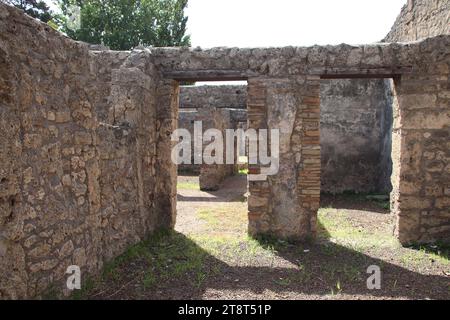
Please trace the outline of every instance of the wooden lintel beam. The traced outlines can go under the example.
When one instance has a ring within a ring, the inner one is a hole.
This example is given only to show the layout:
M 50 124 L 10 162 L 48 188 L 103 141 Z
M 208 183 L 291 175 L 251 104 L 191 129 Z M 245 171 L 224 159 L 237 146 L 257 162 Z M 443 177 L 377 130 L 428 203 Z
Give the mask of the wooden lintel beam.
M 401 74 L 323 74 L 325 75 L 320 75 L 320 78 L 325 80 L 328 79 L 380 79 L 384 79 L 397 78 L 401 77 Z
M 227 105 L 222 105 L 218 104 L 213 106 L 209 105 L 204 106 L 204 105 L 193 104 L 191 103 L 186 103 L 180 102 L 179 109 L 192 109 L 207 108 L 211 107 L 225 109 L 232 109 L 243 110 L 247 109 L 247 106 L 245 105 L 235 105 L 231 106 Z
M 408 66 L 404 67 L 397 67 L 389 68 L 391 67 L 368 68 L 334 68 L 326 69 L 321 71 L 317 71 L 321 78 L 322 79 L 359 79 L 357 78 L 365 79 L 398 78 L 405 74 L 409 74 L 413 72 L 412 67 Z
M 401 66 L 399 67 L 385 67 L 363 68 L 356 67 L 350 68 L 345 67 L 335 68 L 320 67 L 309 70 L 308 74 L 320 76 L 323 79 L 354 79 L 361 78 L 365 79 L 392 78 L 398 78 L 402 76 L 400 75 L 413 73 L 412 66 Z M 257 74 L 250 74 L 246 72 L 238 70 L 189 70 L 185 71 L 173 71 L 163 72 L 163 76 L 168 79 L 186 82 L 205 81 L 246 81 L 249 77 L 258 76 Z
M 163 76 L 166 78 L 175 80 L 180 81 L 190 82 L 201 81 L 244 81 L 248 80 L 248 75 L 243 72 L 234 70 L 195 70 L 191 71 L 179 71 L 163 72 Z

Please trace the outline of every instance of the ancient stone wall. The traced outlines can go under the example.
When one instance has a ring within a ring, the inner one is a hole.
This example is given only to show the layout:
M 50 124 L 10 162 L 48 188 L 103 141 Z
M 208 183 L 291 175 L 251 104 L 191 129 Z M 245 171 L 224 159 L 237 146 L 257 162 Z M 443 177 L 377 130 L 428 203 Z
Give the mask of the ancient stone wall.
M 200 164 L 195 164 L 194 159 L 195 148 L 194 141 L 194 124 L 197 120 L 199 116 L 197 109 L 191 110 L 180 110 L 179 113 L 178 124 L 178 128 L 186 129 L 190 132 L 191 136 L 191 164 L 178 164 L 178 173 L 182 173 L 198 175 L 200 174 Z M 180 90 L 181 93 L 184 90 Z
M 215 110 L 213 114 L 219 118 L 216 118 L 217 125 L 226 129 L 236 129 L 241 122 L 247 122 L 246 108 L 247 94 L 246 86 L 235 85 L 215 86 L 203 85 L 205 86 L 180 86 L 180 98 L 178 127 L 186 129 L 191 133 L 191 137 L 194 138 L 194 122 L 203 119 L 209 120 L 203 115 L 201 115 L 202 109 L 208 109 Z M 182 164 L 178 166 L 179 171 L 196 174 L 200 174 L 200 165 L 194 163 L 194 144 L 192 140 L 191 144 L 192 148 L 191 153 L 191 164 Z M 223 113 L 225 116 L 221 122 L 220 119 L 221 109 L 227 109 Z
M 441 52 L 427 45 L 433 40 L 429 39 L 423 42 L 417 50 L 417 55 L 421 54 L 432 58 L 425 59 L 418 64 L 414 75 L 405 75 L 393 85 L 395 91 L 394 108 L 393 153 L 394 166 L 392 179 L 393 189 L 391 197 L 391 211 L 398 216 L 397 222 L 396 233 L 402 243 L 444 241 L 450 241 L 450 109 L 450 93 L 449 88 L 450 80 L 450 54 Z M 447 44 L 443 41 L 440 45 L 443 51 Z
M 395 84 L 398 103 L 394 111 L 405 116 L 400 122 L 400 126 L 408 121 L 413 121 L 416 131 L 424 134 L 422 138 L 412 132 L 413 128 L 396 128 L 394 140 L 401 143 L 394 143 L 393 154 L 394 169 L 393 176 L 392 208 L 397 217 L 397 234 L 402 243 L 438 241 L 448 241 L 449 219 L 444 205 L 447 197 L 441 196 L 447 188 L 448 150 L 437 137 L 448 137 L 450 118 L 447 93 L 450 57 L 449 48 L 450 36 L 439 36 L 418 42 L 351 46 L 346 45 L 303 48 L 278 48 L 256 49 L 216 48 L 208 50 L 170 49 L 154 49 L 155 62 L 162 70 L 165 77 L 180 80 L 230 78 L 247 78 L 249 85 L 248 109 L 249 126 L 255 128 L 267 128 L 269 117 L 281 117 L 273 124 L 288 129 L 291 138 L 280 156 L 280 171 L 278 175 L 269 177 L 267 182 L 250 182 L 249 215 L 251 233 L 269 233 L 284 237 L 302 238 L 314 234 L 316 207 L 318 203 L 318 183 L 316 162 L 321 156 L 302 152 L 298 155 L 300 160 L 292 158 L 293 150 L 302 146 L 302 139 L 293 141 L 303 129 L 289 129 L 293 120 L 290 111 L 302 107 L 303 96 L 318 99 L 315 95 L 311 96 L 308 89 L 296 84 L 295 79 L 304 77 L 318 77 L 322 79 L 349 78 L 392 78 L 396 80 Z M 440 163 L 436 169 L 439 175 L 427 175 L 424 171 L 425 161 L 419 149 L 427 143 L 440 151 Z M 413 95 L 415 90 L 419 95 L 426 92 L 439 96 L 441 100 L 414 99 L 405 103 L 401 95 Z M 294 181 L 293 172 L 301 172 L 303 167 L 299 163 L 311 165 L 304 173 L 308 176 Z M 417 161 L 420 165 L 424 180 L 409 165 Z M 432 184 L 436 185 L 439 190 L 436 194 L 426 193 L 426 188 Z M 415 191 L 404 191 L 404 186 L 408 186 L 408 176 L 414 183 Z M 284 106 L 282 118 L 273 107 L 278 104 Z M 261 170 L 256 166 L 250 166 L 249 173 L 257 173 Z M 417 139 L 418 144 L 408 144 L 408 136 Z M 411 110 L 416 107 L 428 108 L 428 112 Z M 419 79 L 406 85 L 402 79 Z M 312 112 L 304 115 L 319 118 L 319 114 Z M 422 215 L 432 215 L 434 219 L 418 218 Z M 320 148 L 318 140 L 309 147 Z M 426 143 L 425 137 L 436 137 Z M 426 134 L 431 129 L 435 135 Z M 409 92 L 402 91 L 405 85 Z M 315 135 L 320 131 L 307 134 Z
M 0 224 L 0 298 L 20 298 L 34 296 L 52 284 L 63 280 L 67 266 L 78 265 L 83 272 L 94 273 L 102 268 L 104 262 L 120 254 L 128 246 L 141 240 L 160 223 L 156 214 L 159 203 L 155 200 L 157 193 L 157 154 L 158 132 L 156 121 L 156 92 L 160 77 L 153 67 L 148 52 L 143 51 L 130 59 L 127 52 L 90 52 L 85 44 L 75 42 L 54 31 L 49 27 L 22 14 L 19 10 L 1 5 L 0 16 L 0 97 L 1 111 Z M 170 194 L 161 189 L 161 194 Z
M 218 156 L 224 160 L 227 151 L 226 146 L 226 129 L 233 129 L 233 126 L 231 122 L 230 110 L 226 109 L 204 108 L 198 109 L 197 121 L 202 121 L 203 132 L 205 132 L 209 129 L 214 129 L 219 130 L 222 135 L 223 139 L 222 156 Z M 209 164 L 204 161 L 200 166 L 200 172 L 199 179 L 200 189 L 204 191 L 215 191 L 219 189 L 221 184 L 226 177 L 234 175 L 237 171 L 237 166 L 234 164 Z M 203 150 L 214 141 L 203 140 Z M 235 149 L 234 144 L 233 147 Z
M 408 0 L 407 4 L 402 9 L 391 30 L 384 40 L 385 42 L 404 41 L 402 42 L 413 41 L 433 36 L 450 34 L 450 28 L 449 24 L 450 18 L 450 0 Z
M 390 176 L 392 172 L 391 150 L 392 112 L 392 103 L 391 88 L 385 80 L 344 79 L 344 80 L 323 81 L 321 88 L 321 117 L 322 173 L 322 191 L 336 193 L 345 191 L 364 192 L 387 192 L 391 190 Z M 402 10 L 388 35 L 384 41 L 388 42 L 403 41 L 411 41 L 444 34 L 450 34 L 450 0 L 409 0 Z M 360 111 L 355 113 L 356 108 Z
M 246 109 L 246 103 L 247 95 L 246 86 L 238 85 L 225 85 L 221 86 L 213 85 L 204 85 L 202 86 L 182 86 L 180 90 L 180 109 L 199 108 L 217 108 L 240 109 Z
M 432 242 L 438 239 L 446 241 L 450 239 L 450 214 L 449 166 L 450 146 L 448 142 L 450 137 L 449 114 L 449 66 L 447 53 L 447 62 L 429 66 L 425 64 L 415 72 L 423 74 L 404 78 L 396 84 L 390 83 L 386 85 L 386 90 L 395 90 L 394 111 L 394 129 L 392 142 L 394 166 L 392 181 L 394 189 L 391 195 L 391 211 L 400 217 L 397 221 L 396 234 L 403 243 L 416 242 Z M 434 36 L 450 34 L 450 0 L 408 0 L 388 35 L 384 41 L 414 41 Z M 425 54 L 429 48 L 423 44 L 419 54 Z
M 320 96 L 320 78 L 316 76 L 300 76 L 284 79 L 249 79 L 248 100 L 248 128 L 259 129 L 263 128 L 280 130 L 279 153 L 279 170 L 276 175 L 268 176 L 267 180 L 257 181 L 249 181 L 249 190 L 250 194 L 248 199 L 249 217 L 249 233 L 253 235 L 262 234 L 268 234 L 290 239 L 303 240 L 309 237 L 313 237 L 316 231 L 316 213 L 319 207 L 320 197 Z M 260 174 L 264 166 L 249 164 L 249 174 Z
M 385 81 L 377 79 L 359 80 L 321 80 L 321 137 L 322 157 L 321 192 L 340 193 L 345 191 L 360 192 L 387 192 L 391 191 L 390 180 L 391 167 L 390 150 L 390 137 L 392 117 L 392 100 L 385 88 Z M 234 122 L 247 120 L 247 86 L 224 86 L 200 86 L 182 87 L 180 93 L 180 104 L 179 127 L 188 129 L 192 134 L 193 130 L 193 122 L 196 118 L 198 108 L 238 108 L 231 114 L 235 116 Z M 183 171 L 199 173 L 200 169 L 199 165 L 180 165 L 179 168 Z
M 209 191 L 218 189 L 222 181 L 228 176 L 234 175 L 237 171 L 237 165 L 220 165 L 216 164 L 212 165 L 202 165 L 194 163 L 194 121 L 201 121 L 203 125 L 202 130 L 204 131 L 215 128 L 222 131 L 224 139 L 226 135 L 225 129 L 237 129 L 240 122 L 247 121 L 246 110 L 246 98 L 247 92 L 245 86 L 184 86 L 180 88 L 180 107 L 178 123 L 179 128 L 187 129 L 191 135 L 191 164 L 182 164 L 178 166 L 179 172 L 191 173 L 199 175 L 200 186 L 201 190 Z M 226 149 L 224 145 L 224 154 L 226 153 Z M 208 144 L 209 143 L 205 143 L 205 148 Z
M 341 193 L 345 191 L 358 192 L 387 192 L 391 191 L 390 180 L 391 169 L 390 148 L 390 135 L 392 123 L 392 99 L 389 92 L 385 90 L 385 80 L 375 79 L 340 79 L 338 80 L 321 80 L 321 87 L 321 164 L 321 188 L 322 192 Z
M 391 166 L 390 151 L 390 137 L 392 117 L 391 98 L 385 88 L 384 80 L 372 79 L 348 80 L 321 80 L 321 127 L 322 167 L 321 188 L 322 192 L 339 193 L 346 191 L 359 192 L 387 192 L 391 190 L 390 181 Z M 200 108 L 205 107 L 214 107 L 223 108 L 230 105 L 242 109 L 240 117 L 246 119 L 246 86 L 205 86 L 203 87 L 182 87 L 180 98 L 180 105 L 182 109 L 190 107 Z M 179 126 L 192 130 L 196 112 L 192 110 L 180 112 Z M 199 172 L 198 166 L 181 165 L 183 171 Z M 233 114 L 239 113 L 235 110 Z
M 0 298 L 33 297 L 53 283 L 61 283 L 68 264 L 79 264 L 84 274 L 96 273 L 107 260 L 121 253 L 126 246 L 141 240 L 156 227 L 174 227 L 176 215 L 176 167 L 171 161 L 171 134 L 178 124 L 179 89 L 177 81 L 226 80 L 248 80 L 248 126 L 255 129 L 280 128 L 280 171 L 275 175 L 249 184 L 249 230 L 251 234 L 268 233 L 280 237 L 304 239 L 315 234 L 320 192 L 320 79 L 370 77 L 394 79 L 393 186 L 391 201 L 397 220 L 397 236 L 404 245 L 413 242 L 450 241 L 449 191 L 450 171 L 450 121 L 449 100 L 450 36 L 440 36 L 410 43 L 391 43 L 356 46 L 349 45 L 275 48 L 216 48 L 212 49 L 166 48 L 140 49 L 129 52 L 89 51 L 87 45 L 70 40 L 44 24 L 22 14 L 19 10 L 0 4 L 0 150 Z M 249 167 L 250 175 L 261 173 L 263 165 Z

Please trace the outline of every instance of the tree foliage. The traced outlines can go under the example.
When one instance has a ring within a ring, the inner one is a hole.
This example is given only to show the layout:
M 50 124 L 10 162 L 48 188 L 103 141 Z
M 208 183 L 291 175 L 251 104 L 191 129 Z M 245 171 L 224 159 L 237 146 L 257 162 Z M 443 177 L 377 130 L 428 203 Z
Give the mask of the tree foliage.
M 128 50 L 139 45 L 150 46 L 190 46 L 190 38 L 186 35 L 186 26 L 188 18 L 183 14 L 189 0 L 60 0 L 60 7 L 67 18 L 71 6 L 78 6 L 80 10 L 80 29 L 71 29 L 65 18 L 63 22 L 62 31 L 74 39 L 96 44 L 103 44 L 115 50 Z
M 46 23 L 53 19 L 54 14 L 50 8 L 45 2 L 46 1 L 38 0 L 0 0 L 6 3 L 16 7 L 25 11 L 25 13 Z

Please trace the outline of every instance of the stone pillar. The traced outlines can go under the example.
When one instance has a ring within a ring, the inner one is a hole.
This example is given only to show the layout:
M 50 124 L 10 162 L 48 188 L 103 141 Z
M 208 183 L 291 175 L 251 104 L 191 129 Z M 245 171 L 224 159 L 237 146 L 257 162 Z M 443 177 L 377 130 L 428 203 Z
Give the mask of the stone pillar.
M 157 184 L 156 188 L 155 203 L 156 219 L 155 224 L 156 228 L 174 228 L 176 220 L 176 196 L 177 174 L 177 165 L 171 161 L 171 153 L 172 149 L 176 143 L 171 141 L 171 135 L 177 127 L 178 123 L 179 87 L 178 82 L 171 80 L 162 80 L 159 85 L 156 92 L 157 96 L 157 137 L 156 178 Z
M 200 167 L 200 172 L 199 179 L 200 189 L 204 191 L 215 191 L 219 189 L 221 184 L 226 177 L 233 175 L 235 166 L 233 165 L 226 164 L 226 129 L 233 129 L 232 126 L 230 116 L 230 111 L 226 109 L 206 108 L 202 108 L 198 110 L 196 121 L 202 121 L 202 125 L 203 133 L 209 129 L 216 129 L 221 131 L 223 139 L 223 164 L 210 164 L 202 163 Z M 211 143 L 211 141 L 203 141 L 203 149 Z M 236 151 L 235 153 L 235 159 L 236 157 Z
M 394 84 L 394 119 L 392 152 L 393 166 L 391 204 L 392 213 L 396 214 L 397 220 L 395 233 L 399 240 L 403 244 L 432 242 L 437 240 L 444 241 L 450 241 L 450 130 L 449 91 L 444 89 L 449 87 L 449 72 L 448 65 L 442 64 L 429 67 L 427 71 L 429 74 L 404 76 Z
M 316 219 L 320 198 L 320 137 L 319 133 L 320 113 L 320 85 L 318 77 L 310 77 L 303 76 L 289 79 L 249 79 L 248 84 L 248 127 L 255 129 L 280 129 L 280 165 L 278 174 L 269 176 L 266 181 L 249 181 L 249 231 L 250 235 L 269 234 L 278 237 L 302 240 L 315 235 L 316 229 Z M 262 166 L 249 164 L 249 174 L 259 174 Z

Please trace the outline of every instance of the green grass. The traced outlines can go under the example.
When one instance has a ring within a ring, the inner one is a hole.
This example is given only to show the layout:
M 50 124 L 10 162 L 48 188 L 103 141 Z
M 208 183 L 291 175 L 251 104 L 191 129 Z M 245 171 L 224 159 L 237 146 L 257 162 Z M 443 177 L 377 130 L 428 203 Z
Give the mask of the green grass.
M 73 291 L 72 296 L 71 296 L 73 300 L 84 300 L 88 298 L 90 292 L 98 285 L 98 281 L 90 277 L 86 279 L 82 285 L 82 286 L 81 290 L 77 290 Z
M 201 235 L 199 234 L 190 236 L 190 239 L 206 252 L 215 257 L 220 257 L 227 256 L 227 258 L 232 260 L 236 258 L 243 261 L 252 259 L 258 257 L 272 258 L 276 253 L 275 246 L 270 246 L 256 239 L 246 235 L 239 236 L 227 235 Z
M 409 251 L 402 255 L 401 258 L 402 263 L 409 266 L 417 267 L 433 263 L 438 263 L 450 267 L 450 246 L 443 244 L 432 245 L 434 246 L 419 245 L 411 246 Z
M 319 239 L 329 239 L 337 243 L 356 250 L 373 247 L 381 248 L 386 247 L 394 248 L 399 247 L 399 243 L 392 235 L 380 232 L 370 232 L 363 228 L 359 228 L 352 225 L 347 216 L 344 210 L 341 210 L 329 208 L 324 208 L 319 210 L 318 216 L 319 222 L 318 235 L 319 233 Z
M 274 261 L 282 257 L 291 263 L 283 274 L 278 274 L 268 280 L 278 286 L 288 288 L 300 284 L 307 286 L 318 282 L 333 295 L 346 291 L 352 284 L 365 282 L 366 277 L 366 266 L 373 262 L 372 254 L 367 253 L 389 251 L 399 255 L 399 264 L 420 269 L 433 261 L 450 267 L 449 259 L 450 247 L 440 246 L 419 246 L 411 248 L 402 248 L 393 235 L 380 228 L 362 228 L 352 220 L 345 210 L 329 208 L 320 208 L 318 216 L 318 242 L 313 241 L 300 243 L 286 241 L 268 236 L 251 237 L 247 235 L 247 206 L 239 201 L 222 206 L 211 206 L 197 211 L 195 216 L 205 224 L 198 230 L 187 235 L 171 231 L 158 231 L 145 241 L 129 247 L 125 253 L 105 265 L 103 276 L 94 281 L 89 280 L 84 283 L 83 290 L 74 293 L 74 299 L 83 299 L 96 290 L 96 286 L 110 282 L 117 283 L 125 282 L 124 277 L 135 277 L 145 290 L 161 290 L 172 285 L 186 286 L 186 290 L 204 287 L 209 280 L 222 275 L 229 266 L 253 266 L 256 260 L 259 266 L 271 268 Z M 383 260 L 376 262 L 383 268 Z M 133 274 L 134 269 L 142 271 Z M 133 268 L 128 268 L 132 261 Z M 311 249 L 309 253 L 304 249 Z M 395 287 L 396 283 L 390 284 Z
M 248 223 L 247 218 L 247 208 L 245 204 L 245 198 L 244 201 L 235 202 L 231 202 L 225 205 L 218 207 L 209 208 L 200 210 L 196 213 L 199 220 L 206 222 L 207 226 L 207 230 L 210 234 L 213 233 L 224 233 L 236 231 L 241 232 L 244 234 Z
M 96 280 L 95 284 L 98 285 L 107 281 L 120 282 L 122 277 L 129 272 L 122 269 L 131 262 L 145 265 L 145 271 L 140 280 L 144 288 L 147 289 L 162 286 L 164 282 L 176 280 L 188 280 L 190 284 L 196 287 L 200 286 L 211 276 L 216 274 L 221 271 L 217 266 L 213 267 L 206 261 L 211 257 L 207 250 L 219 252 L 214 241 L 210 243 L 203 242 L 204 248 L 200 246 L 193 240 L 173 231 L 161 231 L 156 233 L 147 240 L 139 243 L 128 248 L 125 253 L 114 259 L 105 265 L 102 276 Z M 82 299 L 92 292 L 95 283 L 91 281 L 83 284 L 82 290 L 73 292 L 72 299 Z
M 340 197 L 344 197 L 349 199 L 351 201 L 356 201 L 365 202 L 369 201 L 373 203 L 379 207 L 385 210 L 389 210 L 390 208 L 389 194 L 385 194 L 365 193 L 356 193 L 353 191 L 344 191 L 340 196 Z
M 244 168 L 246 169 L 240 169 L 239 172 L 240 175 L 248 175 L 248 168 Z
M 182 190 L 200 190 L 200 188 L 199 183 L 189 182 L 178 182 L 177 185 L 177 189 Z
M 403 248 L 395 237 L 391 234 L 376 229 L 368 231 L 367 228 L 362 228 L 353 226 L 345 211 L 331 208 L 323 208 L 319 210 L 318 218 L 319 218 L 318 238 L 325 242 L 321 248 L 322 253 L 331 257 L 336 257 L 340 255 L 341 251 L 350 249 L 363 254 L 369 251 L 377 252 L 390 251 L 399 257 L 399 261 L 401 265 L 411 267 L 417 269 L 425 268 L 435 263 L 445 266 L 450 266 L 450 246 L 442 244 L 430 246 L 419 245 L 408 248 Z M 352 270 L 350 262 L 346 270 L 338 269 L 333 271 L 331 270 L 323 269 L 324 274 L 337 272 L 344 276 L 345 281 L 351 281 L 357 279 L 359 272 L 358 270 Z M 331 244 L 326 243 L 331 240 Z
M 203 221 L 207 222 L 209 224 L 213 227 L 217 226 L 220 223 L 217 217 L 217 215 L 213 214 L 214 213 L 209 210 L 204 210 L 200 210 L 197 214 L 198 218 Z

